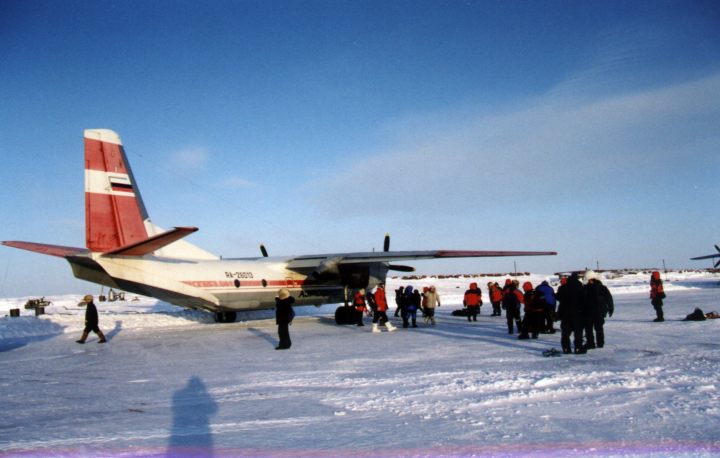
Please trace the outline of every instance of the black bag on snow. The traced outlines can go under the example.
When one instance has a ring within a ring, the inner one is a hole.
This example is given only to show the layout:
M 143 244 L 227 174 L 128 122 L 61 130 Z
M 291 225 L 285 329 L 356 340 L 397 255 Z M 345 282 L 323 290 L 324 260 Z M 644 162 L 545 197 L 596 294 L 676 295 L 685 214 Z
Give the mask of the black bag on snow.
M 682 321 L 702 321 L 706 320 L 706 317 L 702 310 L 698 308 L 695 308 L 695 309 L 692 313 L 687 315 L 685 319 Z

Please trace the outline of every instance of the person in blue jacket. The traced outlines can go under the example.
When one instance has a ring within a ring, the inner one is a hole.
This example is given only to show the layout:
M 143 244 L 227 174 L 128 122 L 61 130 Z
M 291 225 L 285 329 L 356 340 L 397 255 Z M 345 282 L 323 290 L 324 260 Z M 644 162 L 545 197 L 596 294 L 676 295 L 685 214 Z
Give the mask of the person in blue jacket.
M 403 319 L 403 327 L 406 328 L 412 323 L 412 327 L 418 327 L 416 323 L 417 311 L 420 307 L 422 298 L 421 299 L 420 293 L 411 286 L 407 286 L 405 289 L 405 307 Z
M 543 328 L 545 333 L 553 334 L 557 331 L 554 328 L 554 318 L 556 310 L 556 304 L 555 291 L 546 280 L 534 289 L 544 298 L 545 305 L 543 315 L 544 317 L 544 324 Z

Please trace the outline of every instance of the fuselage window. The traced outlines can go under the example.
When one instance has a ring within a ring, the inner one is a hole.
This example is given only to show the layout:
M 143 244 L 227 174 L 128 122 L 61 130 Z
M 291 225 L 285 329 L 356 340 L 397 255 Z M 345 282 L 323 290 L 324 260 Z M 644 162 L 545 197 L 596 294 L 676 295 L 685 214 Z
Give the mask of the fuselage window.
M 263 287 L 267 287 L 267 281 L 264 279 L 263 278 L 261 282 Z
M 237 278 L 234 282 L 235 287 L 238 288 L 242 285 L 241 284 L 239 280 Z

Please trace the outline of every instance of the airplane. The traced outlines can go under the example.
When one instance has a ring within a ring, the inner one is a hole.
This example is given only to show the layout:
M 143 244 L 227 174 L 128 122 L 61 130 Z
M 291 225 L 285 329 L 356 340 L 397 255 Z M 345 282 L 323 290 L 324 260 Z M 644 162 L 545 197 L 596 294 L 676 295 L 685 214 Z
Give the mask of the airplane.
M 691 258 L 691 260 L 698 260 L 707 259 L 720 258 L 720 247 L 716 244 L 714 246 L 718 253 L 714 254 L 697 257 Z M 718 261 L 714 263 L 714 268 L 718 268 L 720 265 L 720 260 L 718 260 Z
M 62 258 L 68 261 L 75 277 L 111 288 L 156 298 L 178 306 L 214 313 L 216 322 L 234 322 L 238 311 L 274 308 L 278 288 L 287 288 L 295 298 L 297 305 L 317 305 L 347 302 L 348 290 L 362 288 L 370 289 L 385 282 L 388 271 L 412 272 L 414 267 L 390 263 L 396 261 L 444 258 L 557 255 L 556 252 L 532 251 L 466 251 L 444 250 L 422 251 L 389 251 L 390 237 L 386 234 L 382 252 L 366 252 L 315 254 L 296 256 L 270 257 L 264 245 L 260 245 L 261 257 L 223 259 L 182 239 L 196 231 L 197 227 L 180 226 L 165 231 L 150 220 L 119 135 L 110 129 L 88 129 L 84 131 L 86 248 L 82 248 L 18 241 L 3 241 L 3 245 Z

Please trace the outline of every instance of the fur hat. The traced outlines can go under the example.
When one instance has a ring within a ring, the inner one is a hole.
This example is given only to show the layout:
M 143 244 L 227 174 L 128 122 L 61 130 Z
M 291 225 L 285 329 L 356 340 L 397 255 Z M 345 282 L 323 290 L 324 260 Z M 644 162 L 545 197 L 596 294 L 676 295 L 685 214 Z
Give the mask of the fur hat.
M 278 298 L 282 300 L 287 298 L 290 297 L 290 293 L 288 289 L 286 288 L 281 288 L 278 292 Z
M 584 275 L 584 279 L 585 283 L 589 282 L 591 280 L 598 280 L 599 278 L 598 274 L 592 270 L 587 270 Z
M 83 297 L 83 302 L 87 302 L 86 303 L 94 301 L 93 300 L 93 296 L 88 294 Z

